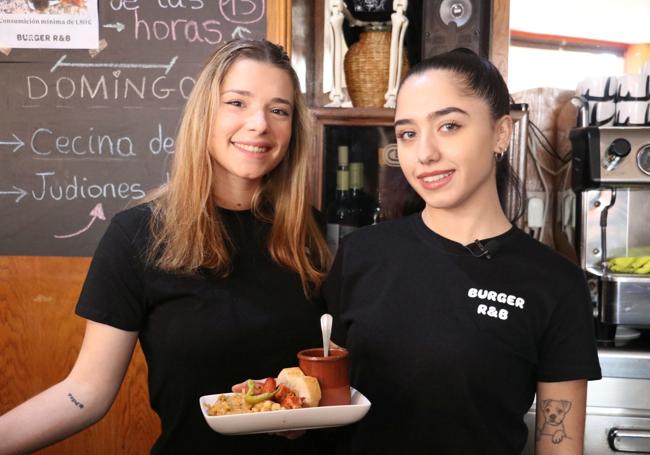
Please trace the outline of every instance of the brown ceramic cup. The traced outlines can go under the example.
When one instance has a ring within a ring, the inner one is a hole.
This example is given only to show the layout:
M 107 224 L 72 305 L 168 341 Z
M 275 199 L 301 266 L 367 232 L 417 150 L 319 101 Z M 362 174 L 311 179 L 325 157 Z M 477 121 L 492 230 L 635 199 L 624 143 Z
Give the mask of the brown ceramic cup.
M 317 378 L 321 389 L 321 400 L 318 406 L 343 405 L 349 405 L 351 402 L 350 386 L 348 372 L 348 351 L 343 349 L 330 349 L 328 358 L 323 356 L 323 348 L 314 348 L 301 351 L 297 354 L 299 362 L 299 366 L 305 375 Z

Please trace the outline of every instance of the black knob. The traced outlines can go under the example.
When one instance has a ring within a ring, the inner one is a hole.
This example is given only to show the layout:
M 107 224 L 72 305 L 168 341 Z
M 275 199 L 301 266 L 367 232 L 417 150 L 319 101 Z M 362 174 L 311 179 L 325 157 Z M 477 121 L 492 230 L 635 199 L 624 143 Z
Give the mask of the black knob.
M 618 138 L 613 141 L 610 145 L 608 149 L 608 154 L 616 156 L 622 158 L 626 157 L 631 151 L 631 146 L 628 140 L 622 138 Z

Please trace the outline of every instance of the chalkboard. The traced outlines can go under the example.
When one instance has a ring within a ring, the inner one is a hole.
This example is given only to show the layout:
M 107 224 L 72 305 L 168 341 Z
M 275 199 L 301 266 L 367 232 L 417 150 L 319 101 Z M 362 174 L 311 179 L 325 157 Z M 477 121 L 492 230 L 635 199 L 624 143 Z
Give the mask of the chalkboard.
M 235 37 L 262 38 L 266 36 L 266 0 L 100 0 L 99 5 L 100 51 L 15 49 L 0 55 L 0 182 L 0 255 L 87 256 L 92 254 L 111 217 L 128 206 L 135 204 L 167 179 L 170 159 L 174 152 L 174 138 L 184 104 L 192 88 L 197 74 L 209 54 L 219 45 Z

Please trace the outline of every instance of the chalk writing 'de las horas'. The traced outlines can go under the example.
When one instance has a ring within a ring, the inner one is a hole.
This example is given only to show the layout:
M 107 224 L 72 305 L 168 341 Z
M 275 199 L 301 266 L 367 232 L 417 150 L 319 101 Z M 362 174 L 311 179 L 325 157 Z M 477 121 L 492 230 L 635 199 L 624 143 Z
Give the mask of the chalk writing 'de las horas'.
M 192 17 L 181 17 L 177 15 L 172 19 L 145 16 L 141 13 L 139 1 L 115 0 L 110 3 L 112 9 L 117 10 L 123 9 L 132 12 L 132 24 L 133 36 L 134 40 L 177 41 L 183 41 L 189 43 L 205 43 L 213 45 L 224 42 L 224 35 L 222 31 L 224 23 L 236 24 L 242 27 L 238 32 L 242 35 L 251 31 L 242 26 L 262 21 L 265 13 L 265 2 L 250 0 L 220 0 L 216 2 L 210 2 L 197 0 L 191 1 L 157 0 L 157 4 L 160 9 L 169 9 L 193 11 L 200 10 L 205 13 L 203 17 L 218 17 L 219 19 L 209 19 L 203 20 Z M 244 38 L 253 36 L 238 36 Z

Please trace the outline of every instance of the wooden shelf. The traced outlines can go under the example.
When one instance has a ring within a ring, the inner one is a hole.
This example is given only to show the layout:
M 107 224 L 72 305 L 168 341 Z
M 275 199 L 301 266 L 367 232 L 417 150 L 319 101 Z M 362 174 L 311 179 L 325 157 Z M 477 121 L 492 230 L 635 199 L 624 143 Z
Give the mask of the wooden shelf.
M 366 127 L 378 127 L 393 130 L 394 116 L 394 110 L 386 108 L 328 108 L 321 107 L 310 109 L 314 123 L 314 132 L 312 146 L 310 152 L 310 160 L 311 166 L 310 173 L 311 199 L 314 206 L 321 209 L 323 204 L 324 186 L 324 177 L 326 162 L 327 129 L 331 128 Z M 362 137 L 356 141 L 363 141 Z
M 394 113 L 394 109 L 382 108 L 330 108 L 321 107 L 309 109 L 316 120 L 322 123 L 326 123 L 332 125 L 376 125 L 387 126 L 393 124 Z

